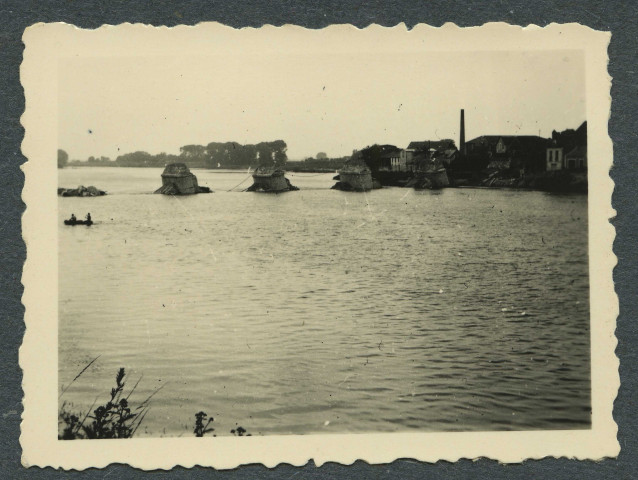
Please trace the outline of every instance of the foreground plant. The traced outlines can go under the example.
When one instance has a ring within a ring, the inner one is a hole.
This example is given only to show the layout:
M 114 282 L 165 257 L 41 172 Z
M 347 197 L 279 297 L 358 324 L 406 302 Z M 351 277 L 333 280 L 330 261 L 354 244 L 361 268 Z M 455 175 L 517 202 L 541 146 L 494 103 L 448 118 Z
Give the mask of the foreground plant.
M 97 399 L 86 414 L 81 414 L 73 411 L 73 406 L 64 401 L 60 408 L 58 426 L 59 424 L 58 440 L 131 438 L 135 435 L 150 408 L 150 400 L 163 386 L 158 388 L 145 400 L 133 409 L 129 400 L 142 378 L 138 380 L 128 394 L 124 396 L 126 373 L 124 368 L 120 368 L 115 378 L 116 384 L 111 390 L 109 400 L 103 405 L 94 408 Z M 207 434 L 216 431 L 211 425 L 214 421 L 213 417 L 208 417 L 205 412 L 201 411 L 195 414 L 195 426 L 193 432 L 196 437 L 203 437 Z M 62 392 L 60 398 L 71 386 L 99 357 L 97 357 L 84 367 L 80 372 Z M 238 436 L 252 436 L 243 427 L 239 426 L 229 432 L 233 435 Z
M 204 411 L 199 411 L 195 416 L 195 424 L 194 433 L 196 437 L 203 437 L 206 433 L 213 432 L 214 428 L 208 426 L 214 421 L 213 416 L 207 419 L 207 415 Z M 235 436 L 252 436 L 243 427 L 239 426 L 235 429 L 231 429 L 230 433 Z
M 214 427 L 206 428 L 214 421 L 213 417 L 210 417 L 206 422 L 207 415 L 205 412 L 201 411 L 195 414 L 196 420 L 194 431 L 195 437 L 203 437 L 207 433 L 214 431 Z
M 126 374 L 124 368 L 120 368 L 116 376 L 116 386 L 110 390 L 110 398 L 106 403 L 92 410 L 95 404 L 90 408 L 88 413 L 83 416 L 70 411 L 66 402 L 62 404 L 59 414 L 59 421 L 61 428 L 58 438 L 63 440 L 82 439 L 99 439 L 132 438 L 140 426 L 149 409 L 149 401 L 159 389 L 155 390 L 148 398 L 132 410 L 129 404 L 129 398 L 139 384 L 139 380 L 127 395 L 123 396 Z
M 246 431 L 247 430 L 240 426 L 238 426 L 237 429 L 234 429 L 230 431 L 230 433 L 236 436 L 251 436 L 251 434 Z

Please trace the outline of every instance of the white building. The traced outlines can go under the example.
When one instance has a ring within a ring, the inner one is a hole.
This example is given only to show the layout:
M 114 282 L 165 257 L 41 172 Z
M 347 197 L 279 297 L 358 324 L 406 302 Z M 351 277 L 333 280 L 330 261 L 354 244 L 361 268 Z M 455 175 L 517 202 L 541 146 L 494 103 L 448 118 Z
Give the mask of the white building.
M 547 148 L 546 159 L 546 171 L 552 171 L 561 170 L 564 168 L 563 153 L 563 147 L 553 147 Z

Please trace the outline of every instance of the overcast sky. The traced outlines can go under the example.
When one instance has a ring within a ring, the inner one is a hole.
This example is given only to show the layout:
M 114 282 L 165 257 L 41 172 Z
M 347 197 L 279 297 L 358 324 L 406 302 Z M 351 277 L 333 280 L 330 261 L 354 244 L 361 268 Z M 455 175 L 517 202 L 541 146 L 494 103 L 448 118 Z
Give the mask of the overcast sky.
M 71 159 L 84 160 L 90 156 L 107 156 L 114 159 L 120 154 L 136 151 L 179 153 L 180 145 L 232 141 L 244 144 L 281 139 L 287 142 L 289 159 L 301 159 L 324 151 L 330 156 L 342 156 L 374 143 L 390 143 L 405 148 L 411 140 L 459 139 L 459 110 L 466 108 L 466 140 L 485 134 L 521 134 L 550 136 L 553 129 L 577 128 L 585 119 L 585 62 L 581 51 L 534 52 L 448 52 L 389 54 L 258 55 L 254 53 L 210 56 L 80 58 L 59 61 L 59 147 L 67 151 Z

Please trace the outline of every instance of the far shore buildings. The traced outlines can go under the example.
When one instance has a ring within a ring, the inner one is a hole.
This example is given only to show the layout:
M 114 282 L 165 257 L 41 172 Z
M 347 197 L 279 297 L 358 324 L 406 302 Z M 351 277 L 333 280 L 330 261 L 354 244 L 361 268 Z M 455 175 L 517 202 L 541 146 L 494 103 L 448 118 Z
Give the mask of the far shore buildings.
M 458 156 L 458 151 L 453 140 L 449 139 L 437 140 L 412 141 L 405 150 L 396 147 L 388 148 L 381 156 L 379 171 L 392 172 L 416 172 L 424 163 L 439 162 L 447 166 Z
M 518 170 L 522 172 L 536 172 L 545 170 L 546 151 L 551 142 L 547 139 L 539 136 L 527 135 L 484 135 L 466 142 L 466 149 L 468 158 L 489 170 Z
M 551 145 L 547 148 L 546 157 L 546 171 L 571 170 L 583 170 L 587 169 L 587 122 L 585 121 L 576 130 L 570 129 L 560 132 L 552 131 Z
M 576 130 L 568 129 L 561 132 L 553 131 L 551 139 L 535 135 L 483 135 L 465 142 L 465 121 L 464 110 L 460 111 L 460 144 L 458 149 L 453 139 L 411 141 L 406 148 L 400 148 L 393 145 L 376 145 L 366 148 L 365 160 L 373 174 L 382 172 L 386 175 L 415 173 L 443 168 L 451 170 L 454 177 L 466 175 L 474 176 L 481 172 L 490 174 L 499 172 L 514 178 L 521 178 L 527 174 L 561 170 L 587 170 L 587 121 L 583 122 Z
M 476 167 L 491 170 L 500 170 L 519 171 L 521 175 L 525 173 L 564 170 L 585 170 L 587 166 L 587 125 L 584 121 L 576 130 L 570 129 L 560 132 L 553 131 L 551 139 L 530 135 L 484 135 L 466 142 L 467 157 Z

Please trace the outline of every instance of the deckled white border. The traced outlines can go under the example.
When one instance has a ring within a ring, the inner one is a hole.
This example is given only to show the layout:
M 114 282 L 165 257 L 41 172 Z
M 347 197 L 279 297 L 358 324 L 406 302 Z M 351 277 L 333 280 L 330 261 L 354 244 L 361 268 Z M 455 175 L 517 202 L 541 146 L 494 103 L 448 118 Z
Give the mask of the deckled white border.
M 487 457 L 508 463 L 549 456 L 594 460 L 618 455 L 619 447 L 611 409 L 620 384 L 614 331 L 619 304 L 613 287 L 612 270 L 617 261 L 611 249 L 615 234 L 608 220 L 616 213 L 611 207 L 613 184 L 608 173 L 612 165 L 612 144 L 607 132 L 611 79 L 607 73 L 607 49 L 611 34 L 590 29 L 577 24 L 519 27 L 499 23 L 464 29 L 449 23 L 440 28 L 419 25 L 408 31 L 404 24 L 389 29 L 375 25 L 361 30 L 346 24 L 313 31 L 294 26 L 235 29 L 210 23 L 193 27 L 157 28 L 141 25 L 104 26 L 96 30 L 82 30 L 66 24 L 37 24 L 27 29 L 23 37 L 26 47 L 20 74 L 26 97 L 26 110 L 21 120 L 26 130 L 22 150 L 28 161 L 23 168 L 25 173 L 23 230 L 28 252 L 23 274 L 26 332 L 20 355 L 25 396 L 21 439 L 23 464 L 79 469 L 103 467 L 114 461 L 145 469 L 167 469 L 179 464 L 186 467 L 200 465 L 226 469 L 249 463 L 261 463 L 271 468 L 282 462 L 302 466 L 312 459 L 319 465 L 329 461 L 349 464 L 359 459 L 372 463 L 386 463 L 402 457 L 426 461 Z M 589 430 L 449 433 L 412 433 L 200 438 L 162 438 L 94 441 L 57 441 L 57 203 L 56 197 L 57 103 L 57 63 L 61 56 L 171 55 L 206 51 L 213 54 L 215 49 L 277 53 L 396 51 L 411 52 L 474 50 L 584 50 L 586 54 L 586 77 L 589 172 L 589 215 L 593 429 Z

